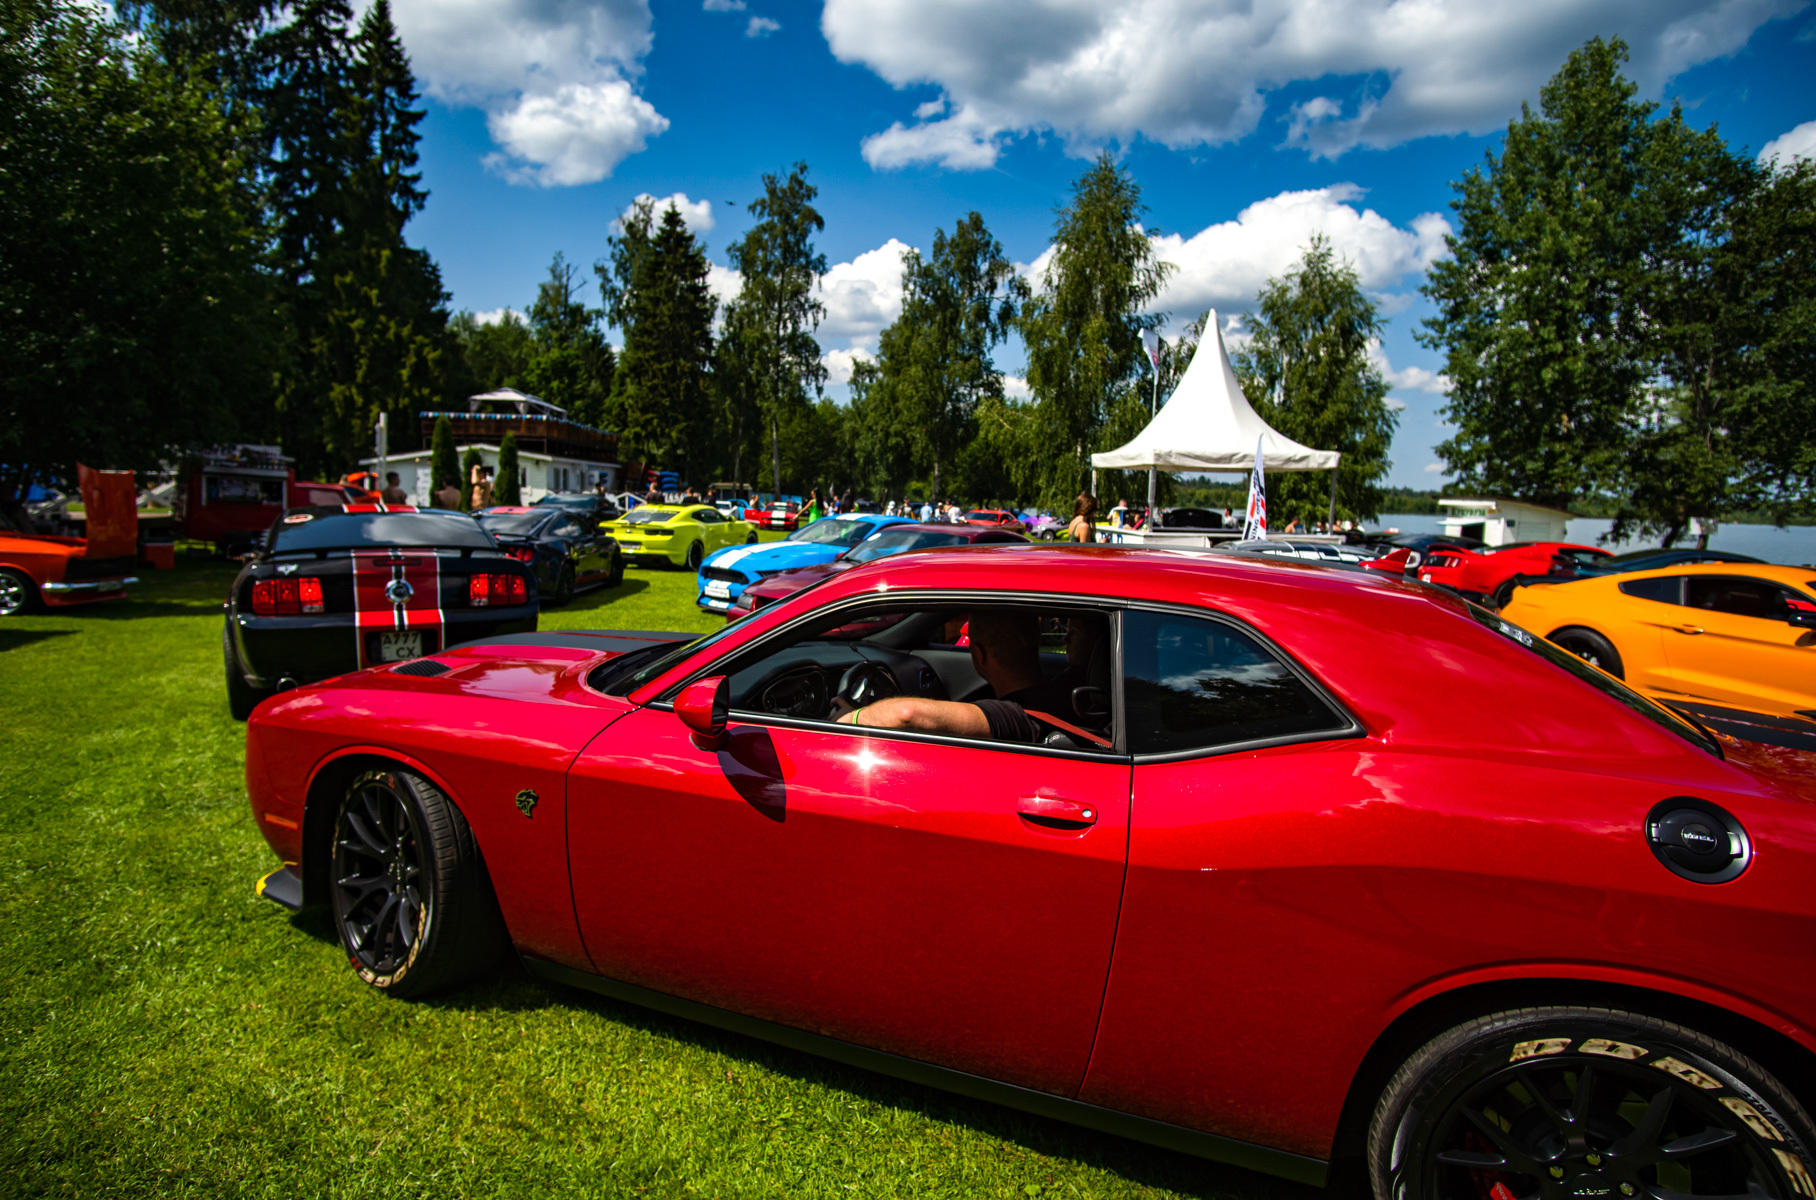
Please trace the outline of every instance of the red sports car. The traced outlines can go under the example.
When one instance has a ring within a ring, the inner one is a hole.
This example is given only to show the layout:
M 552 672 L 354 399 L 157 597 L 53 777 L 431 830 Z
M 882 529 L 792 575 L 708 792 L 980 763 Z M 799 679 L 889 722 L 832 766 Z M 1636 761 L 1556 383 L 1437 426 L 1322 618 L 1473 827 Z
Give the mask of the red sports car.
M 792 501 L 776 501 L 764 508 L 746 508 L 746 519 L 763 529 L 793 532 L 799 525 L 800 503 Z
M 1013 513 L 1006 510 L 976 509 L 964 513 L 960 519 L 965 523 L 991 527 L 1008 527 L 1020 533 L 1025 527 L 1020 518 Z
M 727 619 L 735 620 L 758 608 L 813 585 L 830 576 L 907 551 L 980 544 L 1021 543 L 1029 540 L 1022 534 L 993 525 L 912 524 L 894 526 L 858 545 L 831 562 L 802 567 L 765 577 L 743 589 Z
M 1313 1183 L 1365 1163 L 1377 1200 L 1809 1199 L 1816 1141 L 1816 770 L 1808 756 L 1716 738 L 1488 611 L 1412 583 L 1298 563 L 1118 549 L 995 546 L 903 555 L 840 574 L 695 642 L 649 633 L 534 633 L 473 644 L 295 689 L 259 707 L 246 743 L 252 817 L 283 864 L 260 888 L 284 904 L 324 903 L 359 978 L 402 996 L 456 984 L 512 948 L 537 975 L 1010 1105 Z
M 1442 584 L 1471 598 L 1488 599 L 1497 607 L 1503 606 L 1515 587 L 1529 581 L 1575 578 L 1579 567 L 1596 565 L 1612 559 L 1610 552 L 1586 545 L 1552 542 L 1530 542 L 1473 550 L 1457 546 L 1433 545 L 1414 569 L 1417 577 L 1426 582 Z

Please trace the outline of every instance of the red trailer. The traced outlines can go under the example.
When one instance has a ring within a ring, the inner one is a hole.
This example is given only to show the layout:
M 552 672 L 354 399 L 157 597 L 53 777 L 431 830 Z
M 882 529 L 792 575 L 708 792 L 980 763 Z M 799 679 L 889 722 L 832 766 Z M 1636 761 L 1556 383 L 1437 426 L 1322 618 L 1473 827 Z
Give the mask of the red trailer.
M 235 553 L 259 539 L 287 508 L 356 503 L 370 498 L 366 491 L 340 483 L 296 481 L 293 461 L 282 454 L 281 447 L 260 445 L 229 445 L 212 448 L 186 467 L 173 504 L 176 526 L 184 537 L 213 543 L 224 553 Z

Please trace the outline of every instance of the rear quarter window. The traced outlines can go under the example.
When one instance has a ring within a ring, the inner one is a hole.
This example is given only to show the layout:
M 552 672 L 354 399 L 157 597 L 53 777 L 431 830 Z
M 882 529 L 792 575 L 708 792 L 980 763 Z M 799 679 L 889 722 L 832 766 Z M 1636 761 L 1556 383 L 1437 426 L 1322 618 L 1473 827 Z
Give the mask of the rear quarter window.
M 1638 598 L 1672 604 L 1682 604 L 1683 577 L 1656 577 L 1623 581 L 1618 586 L 1621 593 Z

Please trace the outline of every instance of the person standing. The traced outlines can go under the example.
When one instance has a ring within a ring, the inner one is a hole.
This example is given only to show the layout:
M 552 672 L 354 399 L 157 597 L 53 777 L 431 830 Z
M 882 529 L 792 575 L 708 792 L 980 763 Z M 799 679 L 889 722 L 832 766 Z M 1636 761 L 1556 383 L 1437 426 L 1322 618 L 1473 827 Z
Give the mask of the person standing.
M 401 486 L 400 476 L 398 472 L 393 471 L 386 474 L 386 485 L 381 494 L 382 501 L 388 505 L 408 505 L 411 499 Z
M 444 482 L 441 488 L 433 494 L 433 499 L 437 507 L 450 510 L 458 510 L 460 503 L 460 489 L 451 479 Z
M 810 497 L 807 503 L 802 509 L 799 516 L 798 525 L 804 526 L 819 519 L 824 515 L 819 489 L 815 488 L 810 490 Z
M 476 513 L 493 505 L 492 468 L 476 464 L 473 470 L 472 489 L 470 511 Z
M 1097 540 L 1094 521 L 1097 509 L 1095 498 L 1086 493 L 1081 492 L 1075 502 L 1074 514 L 1067 527 L 1067 535 L 1072 542 L 1093 542 Z

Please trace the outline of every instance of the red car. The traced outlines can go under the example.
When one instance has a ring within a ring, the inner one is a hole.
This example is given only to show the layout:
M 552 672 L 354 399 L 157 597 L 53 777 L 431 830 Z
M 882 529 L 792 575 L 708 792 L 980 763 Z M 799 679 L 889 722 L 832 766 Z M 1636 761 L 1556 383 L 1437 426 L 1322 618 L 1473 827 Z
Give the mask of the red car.
M 283 904 L 324 903 L 358 977 L 399 996 L 450 986 L 513 950 L 537 975 L 978 1097 L 1313 1183 L 1365 1161 L 1377 1200 L 1808 1198 L 1816 1138 L 1816 769 L 1806 755 L 1715 738 L 1494 614 L 1415 584 L 1305 564 L 1128 550 L 997 546 L 901 556 L 849 571 L 694 642 L 651 633 L 536 633 L 474 644 L 296 689 L 262 704 L 249 724 L 246 767 L 253 819 L 282 864 L 260 887 Z M 835 713 L 984 711 L 1006 731 L 993 737 L 834 722 Z
M 1612 559 L 1612 553 L 1591 546 L 1554 542 L 1527 542 L 1476 550 L 1440 545 L 1432 546 L 1414 569 L 1419 580 L 1444 585 L 1472 598 L 1491 600 L 1495 607 L 1503 606 L 1515 587 L 1528 581 L 1544 579 L 1553 580 L 1575 578 L 1579 567 L 1596 565 Z
M 763 508 L 750 507 L 746 509 L 745 519 L 764 529 L 793 532 L 798 526 L 801 504 L 793 501 L 776 501 Z
M 1026 542 L 1026 537 L 994 525 L 913 524 L 893 526 L 853 548 L 831 562 L 798 568 L 762 578 L 742 590 L 733 608 L 727 615 L 729 620 L 737 620 L 758 608 L 813 585 L 832 575 L 906 551 L 979 544 Z
M 1020 532 L 1024 530 L 1023 521 L 1013 513 L 1005 510 L 976 509 L 964 513 L 960 519 L 965 523 L 996 527 L 1008 527 Z
M 138 582 L 132 573 L 138 559 L 138 526 L 133 475 L 129 472 L 99 471 L 78 465 L 78 474 L 84 503 L 88 537 L 78 538 L 16 532 L 0 517 L 0 618 L 27 613 L 42 607 L 61 607 L 124 597 L 126 585 Z

